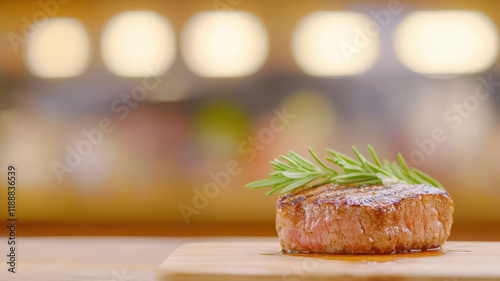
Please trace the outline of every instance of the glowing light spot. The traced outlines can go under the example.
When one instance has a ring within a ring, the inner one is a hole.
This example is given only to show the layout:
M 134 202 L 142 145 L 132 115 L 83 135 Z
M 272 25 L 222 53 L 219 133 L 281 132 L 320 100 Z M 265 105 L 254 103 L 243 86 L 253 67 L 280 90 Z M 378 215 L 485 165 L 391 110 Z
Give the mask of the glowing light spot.
M 189 68 L 196 74 L 203 77 L 234 77 L 245 76 L 253 74 L 263 65 L 268 53 L 268 39 L 265 27 L 257 17 L 250 13 L 239 11 L 225 11 L 223 20 L 218 16 L 217 12 L 200 12 L 191 17 L 183 29 L 181 36 L 181 52 L 184 59 Z
M 425 12 L 415 12 L 407 16 L 396 29 L 394 45 L 396 52 L 402 63 L 415 72 L 426 74 L 445 74 L 474 73 L 483 71 L 490 67 L 498 56 L 499 43 L 498 32 L 492 20 L 485 14 L 475 11 L 427 11 Z
M 27 41 L 25 58 L 29 71 L 36 76 L 46 78 L 62 78 L 78 76 L 86 70 L 88 66 L 90 57 L 90 47 L 88 35 L 83 24 L 75 18 L 50 18 L 44 24 L 37 25 L 38 31 Z
M 380 42 L 378 29 L 378 25 L 368 17 L 360 13 L 348 12 L 318 11 L 307 15 L 300 21 L 294 31 L 292 41 L 292 51 L 296 62 L 302 71 L 309 75 L 316 76 L 344 76 L 361 74 L 373 66 L 377 59 L 379 54 Z
M 111 19 L 107 24 L 102 34 L 101 48 L 103 59 L 110 70 L 117 75 L 122 76 L 131 77 L 152 76 L 159 75 L 167 70 L 174 62 L 176 50 L 175 43 L 175 36 L 173 28 L 170 22 L 155 12 L 147 11 L 131 11 L 118 14 Z

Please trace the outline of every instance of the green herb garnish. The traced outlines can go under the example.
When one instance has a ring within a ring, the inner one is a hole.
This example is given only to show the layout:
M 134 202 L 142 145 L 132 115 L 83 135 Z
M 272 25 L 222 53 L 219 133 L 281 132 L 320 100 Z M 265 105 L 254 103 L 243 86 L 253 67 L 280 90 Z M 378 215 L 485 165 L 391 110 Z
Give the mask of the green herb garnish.
M 245 186 L 251 189 L 256 189 L 266 187 L 273 187 L 266 195 L 270 195 L 279 190 L 281 194 L 289 192 L 307 185 L 311 183 L 315 183 L 313 186 L 329 183 L 334 183 L 349 186 L 356 186 L 378 184 L 393 184 L 397 183 L 420 184 L 426 184 L 434 186 L 444 190 L 443 186 L 436 180 L 418 169 L 414 168 L 409 168 L 400 152 L 398 155 L 398 162 L 391 162 L 387 160 L 380 161 L 372 147 L 368 144 L 368 148 L 373 159 L 373 163 L 369 161 L 352 145 L 352 149 L 357 158 L 357 160 L 350 157 L 335 150 L 327 149 L 327 151 L 332 157 L 325 160 L 337 165 L 342 169 L 344 173 L 340 173 L 330 168 L 323 163 L 309 147 L 308 150 L 311 155 L 319 165 L 314 164 L 308 160 L 292 151 L 290 151 L 286 156 L 282 155 L 270 162 L 273 166 L 274 170 L 268 178 L 250 183 Z

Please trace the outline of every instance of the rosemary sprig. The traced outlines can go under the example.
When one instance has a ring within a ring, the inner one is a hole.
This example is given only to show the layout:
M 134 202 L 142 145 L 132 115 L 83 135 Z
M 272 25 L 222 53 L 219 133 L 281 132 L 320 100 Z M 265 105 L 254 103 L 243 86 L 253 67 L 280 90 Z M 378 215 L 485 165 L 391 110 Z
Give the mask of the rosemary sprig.
M 272 190 L 265 194 L 270 195 L 278 190 L 282 189 L 281 193 L 285 193 L 294 190 L 319 179 L 328 179 L 325 183 L 330 181 L 333 176 L 339 174 L 324 164 L 323 164 L 310 148 L 308 150 L 315 160 L 318 162 L 319 166 L 316 166 L 308 160 L 290 150 L 286 156 L 282 155 L 279 158 L 286 161 L 287 163 L 281 161 L 277 158 L 269 162 L 274 166 L 274 170 L 267 179 L 260 180 L 246 185 L 248 188 L 254 189 L 272 186 Z
M 435 186 L 444 190 L 443 186 L 437 181 L 423 172 L 415 168 L 409 168 L 401 154 L 398 152 L 398 162 L 391 162 L 387 160 L 381 162 L 372 147 L 367 145 L 374 163 L 370 162 L 363 156 L 359 152 L 353 145 L 352 148 L 357 159 L 352 158 L 335 150 L 327 149 L 327 151 L 332 157 L 325 158 L 326 160 L 340 167 L 345 173 L 340 173 L 330 168 L 323 163 L 309 147 L 308 150 L 312 157 L 319 165 L 314 164 L 308 160 L 292 151 L 286 155 L 282 155 L 270 162 L 273 166 L 274 171 L 270 174 L 268 178 L 247 184 L 246 187 L 253 189 L 268 187 L 273 187 L 266 195 L 270 195 L 279 190 L 281 194 L 289 192 L 315 182 L 314 186 L 326 183 L 335 183 L 348 186 L 358 186 L 372 184 L 393 184 L 397 183 L 420 184 L 426 184 Z

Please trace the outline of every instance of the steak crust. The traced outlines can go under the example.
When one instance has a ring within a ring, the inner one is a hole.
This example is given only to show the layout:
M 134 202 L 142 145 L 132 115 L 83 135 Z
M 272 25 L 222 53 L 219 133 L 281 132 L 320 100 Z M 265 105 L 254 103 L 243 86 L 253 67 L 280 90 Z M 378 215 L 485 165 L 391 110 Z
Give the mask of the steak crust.
M 280 196 L 277 203 L 276 227 L 280 243 L 284 250 L 298 252 L 334 253 L 358 254 L 403 252 L 413 250 L 423 250 L 440 247 L 446 240 L 450 233 L 452 222 L 453 202 L 447 192 L 432 186 L 404 184 L 400 183 L 392 185 L 372 185 L 357 187 L 347 187 L 334 184 L 326 184 L 313 188 L 303 188 L 298 191 Z

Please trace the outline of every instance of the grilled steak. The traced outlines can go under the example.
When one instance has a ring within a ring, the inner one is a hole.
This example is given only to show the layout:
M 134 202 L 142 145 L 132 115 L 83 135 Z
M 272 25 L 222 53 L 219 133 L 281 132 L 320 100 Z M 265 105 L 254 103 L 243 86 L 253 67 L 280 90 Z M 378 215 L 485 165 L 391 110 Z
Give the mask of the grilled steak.
M 414 250 L 423 250 L 440 247 L 449 236 L 452 223 L 453 202 L 447 192 L 432 186 L 426 185 L 397 184 L 391 185 L 376 185 L 357 187 L 348 187 L 331 184 L 327 184 L 312 188 L 304 188 L 296 192 L 283 195 L 278 199 L 277 206 L 276 226 L 279 239 L 284 250 L 302 252 L 359 254 L 376 253 L 390 253 Z

